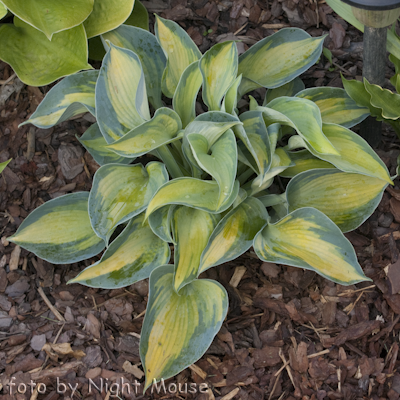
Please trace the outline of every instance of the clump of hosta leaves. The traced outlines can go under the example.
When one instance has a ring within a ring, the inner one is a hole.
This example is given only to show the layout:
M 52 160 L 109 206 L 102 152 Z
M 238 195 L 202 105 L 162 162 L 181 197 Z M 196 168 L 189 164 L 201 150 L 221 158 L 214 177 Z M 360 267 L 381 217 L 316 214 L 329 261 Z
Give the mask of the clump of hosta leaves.
M 92 257 L 106 249 L 99 260 L 69 282 L 100 288 L 119 288 L 150 277 L 149 300 L 141 334 L 140 351 L 147 387 L 154 381 L 173 376 L 200 358 L 208 348 L 223 322 L 228 310 L 228 295 L 217 281 L 197 278 L 206 270 L 236 258 L 252 246 L 260 259 L 312 270 L 332 281 L 345 285 L 367 280 L 357 260 L 355 251 L 342 233 L 355 229 L 368 218 L 377 206 L 387 185 L 392 183 L 386 167 L 365 141 L 348 129 L 368 116 L 368 109 L 356 105 L 342 88 L 306 88 L 298 76 L 317 61 L 321 54 L 323 37 L 314 38 L 297 28 L 284 29 L 260 41 L 239 57 L 235 42 L 219 43 L 202 55 L 188 35 L 174 22 L 157 18 L 155 36 L 141 29 L 124 26 L 102 36 L 107 52 L 100 69 L 68 76 L 52 89 L 27 122 L 42 128 L 48 128 L 76 114 L 88 111 L 98 120 L 78 139 L 101 166 L 95 174 L 91 191 L 68 194 L 45 203 L 27 217 L 11 240 L 52 263 L 71 263 Z M 237 102 L 244 94 L 261 87 L 269 88 L 262 106 L 250 97 L 250 109 L 238 115 Z M 196 116 L 196 102 L 200 90 L 206 112 Z M 143 165 L 140 157 L 146 154 L 154 160 Z M 174 245 L 174 260 L 170 256 L 170 244 Z

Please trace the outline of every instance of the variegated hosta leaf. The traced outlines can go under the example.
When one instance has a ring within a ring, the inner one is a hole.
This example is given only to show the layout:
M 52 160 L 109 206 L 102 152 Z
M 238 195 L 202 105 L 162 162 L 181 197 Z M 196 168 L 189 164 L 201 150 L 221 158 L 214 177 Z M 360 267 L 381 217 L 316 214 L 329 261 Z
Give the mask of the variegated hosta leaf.
M 10 158 L 9 160 L 8 160 L 4 162 L 0 163 L 0 173 L 3 172 L 3 171 L 11 160 Z
M 202 210 L 182 206 L 176 209 L 174 213 L 174 239 L 177 244 L 174 252 L 175 272 L 173 285 L 176 292 L 179 293 L 180 289 L 192 281 L 197 277 L 202 253 L 206 246 L 209 238 L 220 219 L 220 214 L 212 214 Z
M 335 147 L 341 155 L 317 154 L 310 146 L 309 150 L 316 156 L 332 164 L 337 168 L 346 172 L 357 173 L 373 177 L 379 178 L 391 184 L 393 184 L 388 171 L 385 165 L 379 157 L 366 141 L 358 135 L 350 130 L 339 125 L 333 124 L 323 124 L 323 131 L 325 135 Z
M 369 109 L 365 107 L 360 107 L 349 97 L 344 89 L 329 87 L 318 87 L 306 89 L 297 94 L 296 97 L 303 98 L 313 101 L 319 108 L 321 112 L 322 122 L 327 123 L 334 123 L 349 128 L 353 127 L 369 116 Z
M 236 140 L 233 132 L 229 129 L 210 147 L 206 138 L 200 134 L 194 133 L 187 135 L 187 139 L 189 143 L 194 156 L 198 164 L 201 168 L 215 179 L 219 186 L 220 192 L 217 208 L 221 207 L 231 195 L 234 187 L 236 175 L 238 157 L 237 152 Z
M 252 245 L 255 236 L 265 224 L 268 219 L 268 214 L 265 207 L 259 200 L 253 197 L 248 197 L 226 215 L 219 223 L 213 232 L 202 254 L 200 267 L 198 273 L 199 274 L 212 267 L 229 261 L 235 259 L 249 249 Z
M 202 93 L 204 102 L 208 107 L 210 111 L 219 111 L 221 107 L 221 103 L 222 99 L 231 85 L 235 80 L 237 76 L 238 66 L 238 60 L 237 47 L 235 42 L 223 42 L 215 45 L 202 56 L 199 66 L 203 77 L 203 91 Z
M 24 247 L 26 249 L 34 253 L 39 257 L 55 264 L 65 264 L 80 261 L 91 257 L 97 254 L 104 249 L 104 242 L 95 234 L 90 223 L 88 212 L 88 192 L 79 192 L 65 195 L 49 201 L 45 203 L 36 209 L 25 219 L 16 232 L 9 240 Z
M 170 206 L 165 206 L 155 211 L 149 215 L 148 220 L 149 225 L 155 235 L 162 239 L 164 241 L 168 243 L 172 243 L 176 244 L 172 234 L 172 221 L 174 214 L 175 208 L 179 206 L 172 205 L 168 205 Z
M 85 31 L 82 25 L 54 34 L 50 42 L 45 34 L 29 25 L 18 18 L 14 16 L 14 24 L 3 24 L 0 28 L 0 59 L 10 64 L 13 69 L 20 79 L 28 85 L 35 86 L 43 86 L 53 82 L 58 79 L 75 73 L 81 70 L 93 69 L 87 62 L 87 41 Z
M 162 81 L 162 89 L 164 94 L 168 97 L 173 98 L 176 89 L 179 81 L 183 73 L 188 66 L 194 62 L 200 60 L 201 54 L 197 47 L 188 34 L 176 23 L 172 21 L 164 19 L 156 15 L 155 33 L 157 38 L 167 57 L 167 65 L 164 71 Z
M 144 72 L 147 95 L 151 104 L 157 109 L 163 106 L 161 99 L 161 83 L 162 75 L 166 65 L 166 58 L 161 47 L 154 35 L 142 29 L 132 26 L 123 25 L 110 32 L 103 34 L 102 37 L 105 41 L 108 40 L 116 46 L 131 50 L 139 57 Z
M 375 117 L 379 120 L 382 120 L 382 110 L 371 105 L 371 96 L 369 92 L 365 89 L 364 83 L 357 80 L 346 80 L 342 75 L 342 81 L 344 88 L 349 96 L 361 107 L 368 108 L 371 115 Z
M 262 111 L 265 123 L 268 126 L 274 123 L 278 123 L 294 128 L 301 137 L 306 140 L 308 144 L 314 148 L 316 152 L 323 154 L 339 154 L 323 133 L 321 115 L 318 106 L 309 100 L 305 99 L 284 97 L 280 97 L 270 102 L 267 107 L 259 107 L 258 110 Z
M 148 206 L 146 212 L 146 218 L 155 211 L 166 205 L 173 204 L 177 204 L 195 208 L 213 213 L 220 213 L 226 210 L 231 205 L 238 195 L 239 187 L 239 182 L 236 181 L 231 195 L 226 202 L 218 209 L 219 195 L 219 187 L 217 182 L 213 181 L 208 181 L 187 177 L 183 177 L 172 180 L 163 185 L 154 196 Z
M 349 285 L 362 281 L 369 280 L 364 274 L 359 264 L 353 247 L 338 228 L 326 215 L 311 207 L 305 207 L 292 212 L 275 224 L 269 224 L 257 235 L 254 241 L 254 248 L 259 258 L 266 261 L 284 264 L 312 270 L 326 278 L 343 285 Z
M 145 154 L 159 147 L 169 143 L 176 138 L 182 126 L 178 115 L 175 111 L 164 107 L 157 110 L 153 118 L 133 129 L 124 136 L 112 144 L 108 145 L 108 149 L 109 149 L 122 156 L 132 158 Z
M 98 75 L 98 71 L 87 71 L 68 76 L 55 85 L 47 94 L 36 110 L 27 121 L 23 122 L 20 126 L 30 123 L 40 128 L 47 129 L 72 117 L 81 113 L 89 111 L 93 116 L 95 113 L 95 86 Z
M 371 96 L 371 105 L 381 110 L 383 117 L 387 119 L 396 120 L 400 117 L 400 94 L 394 93 L 391 91 L 374 84 L 370 84 L 366 78 L 364 78 L 364 86 L 367 91 Z
M 132 158 L 124 158 L 107 148 L 107 143 L 101 133 L 97 123 L 91 125 L 80 138 L 78 137 L 79 142 L 83 145 L 97 163 L 101 166 L 107 164 L 113 163 L 124 164 L 128 164 L 133 161 Z
M 150 116 L 143 71 L 139 57 L 133 51 L 117 47 L 110 43 L 110 47 L 103 61 L 96 87 L 96 116 L 99 127 L 107 142 L 111 143 L 123 136 L 129 131 L 149 119 Z
M 239 75 L 233 82 L 226 93 L 225 97 L 224 97 L 221 109 L 224 112 L 234 115 L 236 110 L 238 98 L 238 88 L 241 83 L 242 79 L 242 75 Z
M 88 19 L 85 20 L 84 25 L 88 38 L 91 38 L 112 30 L 121 25 L 130 15 L 133 9 L 135 0 L 95 0 L 93 10 Z
M 8 13 L 8 11 L 6 7 L 0 2 L 0 20 L 5 17 Z
M 164 264 L 168 263 L 170 256 L 170 251 L 168 243 L 155 236 L 147 223 L 144 223 L 144 213 L 130 220 L 123 231 L 110 245 L 104 253 L 100 261 L 88 267 L 67 283 L 79 283 L 91 287 L 96 287 L 106 289 L 114 289 L 131 285 L 136 282 L 149 277 L 151 272 L 156 268 Z
M 314 156 L 307 150 L 302 150 L 298 151 L 289 153 L 290 158 L 295 165 L 287 168 L 282 172 L 279 175 L 286 178 L 292 178 L 298 174 L 302 172 L 307 171 L 313 169 L 327 168 L 331 169 L 335 167 L 328 162 L 322 160 Z
M 182 121 L 182 126 L 184 128 L 195 119 L 196 115 L 195 110 L 196 98 L 202 84 L 202 76 L 199 67 L 199 62 L 195 61 L 186 68 L 182 74 L 174 94 L 173 101 L 173 107 L 180 117 Z
M 25 22 L 42 32 L 51 40 L 54 33 L 66 30 L 78 26 L 89 16 L 93 9 L 94 0 L 71 0 L 64 2 L 59 2 L 51 0 L 37 0 L 33 1 L 17 0 L 2 0 L 2 3 L 15 15 Z
M 305 71 L 317 61 L 321 54 L 324 37 L 314 38 L 304 31 L 297 28 L 285 28 L 253 45 L 250 49 L 240 56 L 238 73 L 244 77 L 262 86 L 269 88 L 277 88 L 291 81 Z M 245 93 L 242 88 L 239 90 L 241 94 Z
M 226 291 L 218 282 L 204 279 L 194 281 L 182 288 L 178 295 L 173 289 L 174 265 L 165 265 L 154 270 L 150 277 L 150 288 L 148 305 L 141 333 L 140 348 L 140 355 L 146 376 L 145 389 L 162 378 L 166 379 L 175 375 L 199 359 L 209 347 L 213 339 L 220 329 L 228 309 L 228 297 Z
M 280 87 L 273 89 L 269 89 L 267 90 L 263 104 L 263 106 L 267 106 L 268 103 L 276 98 L 284 96 L 292 97 L 306 88 L 303 82 L 300 78 L 296 77 L 295 79 L 285 84 Z
M 164 165 L 158 162 L 150 162 L 145 168 L 140 164 L 126 166 L 117 164 L 110 164 L 102 166 L 95 174 L 93 180 L 93 184 L 89 198 L 89 212 L 90 218 L 93 228 L 98 236 L 102 238 L 107 243 L 112 233 L 116 226 L 130 219 L 144 210 L 159 187 L 163 185 L 169 179 Z
M 382 197 L 384 190 L 388 184 L 384 181 L 380 179 L 353 173 L 347 173 L 334 169 L 318 169 L 307 171 L 297 175 L 289 182 L 286 192 L 290 211 L 305 207 L 314 207 L 329 217 L 344 233 L 355 229 L 359 226 L 371 215 L 378 205 Z

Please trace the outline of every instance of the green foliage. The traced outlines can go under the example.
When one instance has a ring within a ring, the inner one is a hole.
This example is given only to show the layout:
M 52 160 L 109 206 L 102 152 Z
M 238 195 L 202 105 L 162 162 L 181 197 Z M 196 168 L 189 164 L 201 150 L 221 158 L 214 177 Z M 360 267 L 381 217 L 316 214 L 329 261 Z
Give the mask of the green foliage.
M 258 43 L 240 57 L 233 42 L 217 44 L 202 56 L 188 35 L 176 23 L 157 18 L 156 34 L 158 40 L 139 28 L 123 26 L 106 36 L 107 53 L 99 73 L 89 71 L 65 78 L 51 90 L 27 123 L 47 128 L 79 112 L 90 111 L 98 121 L 79 139 L 99 164 L 90 193 L 67 195 L 44 204 L 29 216 L 10 240 L 55 263 L 74 262 L 107 248 L 100 261 L 88 267 L 70 282 L 103 288 L 117 288 L 150 276 L 150 295 L 141 337 L 140 352 L 146 375 L 146 388 L 155 381 L 173 376 L 202 356 L 220 328 L 228 309 L 227 292 L 217 282 L 198 278 L 204 271 L 240 256 L 252 246 L 260 259 L 310 269 L 335 282 L 346 285 L 368 280 L 357 261 L 354 250 L 343 233 L 356 228 L 375 210 L 386 186 L 392 183 L 386 167 L 366 142 L 348 129 L 369 115 L 368 106 L 356 104 L 343 89 L 331 88 L 306 89 L 298 76 L 321 56 L 323 38 L 313 38 L 299 28 L 284 29 Z M 237 106 L 240 95 L 260 86 L 268 88 L 262 107 L 251 97 L 250 110 L 240 113 Z M 195 103 L 201 87 L 206 112 L 196 116 Z M 143 166 L 137 158 L 145 154 L 156 159 Z M 172 99 L 173 110 L 163 104 L 161 93 Z M 169 244 L 174 244 L 174 264 L 167 265 L 170 259 Z M 116 227 L 124 227 L 123 231 L 116 236 Z
M 32 86 L 42 86 L 50 83 L 60 78 L 80 71 L 92 68 L 88 61 L 88 39 L 90 39 L 91 53 L 97 59 L 101 59 L 105 52 L 98 36 L 113 30 L 122 24 L 137 25 L 148 30 L 148 17 L 147 12 L 139 0 L 113 0 L 70 0 L 66 1 L 42 0 L 0 0 L 0 20 L 10 14 L 14 15 L 14 23 L 5 23 L 0 26 L 0 59 L 10 64 L 20 79 L 25 83 Z

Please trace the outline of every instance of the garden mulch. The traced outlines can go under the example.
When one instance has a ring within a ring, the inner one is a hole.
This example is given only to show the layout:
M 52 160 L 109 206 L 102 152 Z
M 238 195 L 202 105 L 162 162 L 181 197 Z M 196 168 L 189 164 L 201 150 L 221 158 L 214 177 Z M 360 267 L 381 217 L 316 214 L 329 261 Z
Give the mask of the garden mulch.
M 177 376 L 165 381 L 170 390 L 143 394 L 140 388 L 118 396 L 125 399 L 171 398 L 211 400 L 312 399 L 400 399 L 399 345 L 400 323 L 400 185 L 396 179 L 395 187 L 387 189 L 377 210 L 359 229 L 346 235 L 355 248 L 359 261 L 370 281 L 347 287 L 332 283 L 309 271 L 259 261 L 253 252 L 249 251 L 238 259 L 206 272 L 203 276 L 219 280 L 229 292 L 230 304 L 228 316 L 208 351 L 200 360 Z M 93 289 L 78 285 L 66 285 L 67 281 L 98 258 L 70 265 L 53 265 L 7 241 L 30 212 L 44 202 L 69 192 L 90 190 L 92 177 L 98 166 L 74 137 L 83 133 L 93 121 L 91 115 L 83 115 L 47 130 L 29 126 L 18 127 L 36 108 L 50 87 L 36 88 L 21 84 L 8 65 L 0 62 L 0 162 L 14 158 L 0 177 L 0 400 L 21 399 L 45 400 L 72 399 L 96 400 L 116 398 L 110 390 L 112 382 L 138 382 L 144 388 L 138 343 L 148 295 L 148 281 L 143 281 L 126 288 L 114 290 Z M 362 38 L 359 32 L 342 20 L 321 0 L 281 0 L 267 1 L 245 0 L 168 0 L 143 1 L 150 12 L 175 20 L 185 28 L 203 52 L 215 43 L 227 40 L 240 40 L 239 48 L 242 52 L 257 41 L 283 27 L 294 26 L 304 28 L 313 36 L 327 34 L 325 44 L 333 53 L 333 66 L 324 57 L 302 76 L 306 86 L 341 86 L 340 73 L 360 80 L 362 73 Z M 384 127 L 383 140 L 377 151 L 394 176 L 400 149 L 400 142 L 392 131 Z M 209 390 L 205 393 L 185 393 L 185 383 L 207 383 Z M 89 379 L 99 387 L 103 380 L 103 391 L 89 390 Z M 43 384 L 19 394 L 30 381 Z M 181 393 L 173 393 L 176 384 L 181 384 Z M 11 395 L 9 382 L 16 384 Z M 389 64 L 387 78 L 391 77 Z

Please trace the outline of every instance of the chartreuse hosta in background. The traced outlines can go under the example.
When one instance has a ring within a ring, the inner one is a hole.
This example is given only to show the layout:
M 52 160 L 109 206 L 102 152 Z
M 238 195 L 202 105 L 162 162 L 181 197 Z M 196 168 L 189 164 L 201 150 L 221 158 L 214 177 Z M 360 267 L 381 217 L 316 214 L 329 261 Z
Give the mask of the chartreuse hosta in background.
M 107 52 L 100 70 L 84 72 L 67 77 L 51 89 L 36 111 L 26 123 L 48 128 L 78 113 L 89 111 L 98 119 L 79 140 L 101 166 L 95 174 L 91 191 L 65 195 L 45 203 L 26 218 L 11 240 L 52 263 L 69 263 L 89 258 L 105 249 L 99 261 L 82 271 L 72 282 L 100 288 L 119 288 L 150 276 L 149 300 L 142 331 L 140 349 L 147 387 L 155 380 L 171 377 L 197 360 L 206 350 L 223 323 L 228 307 L 227 293 L 219 283 L 198 277 L 207 269 L 234 259 L 253 247 L 260 259 L 310 269 L 331 280 L 345 285 L 367 280 L 358 262 L 353 248 L 342 233 L 355 229 L 367 219 L 377 206 L 387 185 L 392 183 L 386 167 L 366 142 L 349 129 L 369 115 L 368 108 L 358 106 L 343 89 L 331 88 L 306 89 L 298 76 L 317 61 L 321 53 L 323 38 L 313 38 L 299 28 L 284 29 L 262 40 L 238 58 L 235 42 L 219 43 L 202 55 L 190 38 L 176 23 L 157 17 L 155 36 L 142 29 L 124 26 L 102 36 Z M 262 107 L 251 97 L 250 109 L 239 115 L 237 105 L 240 96 L 262 86 L 269 88 Z M 195 105 L 200 90 L 207 112 L 196 116 Z M 139 156 L 149 154 L 155 160 L 143 165 Z M 277 177 L 286 188 L 283 194 L 273 180 Z M 162 95 L 172 99 L 172 107 L 165 107 Z M 174 260 L 171 264 L 169 243 L 174 245 Z
M 123 23 L 142 27 L 148 29 L 148 13 L 138 0 L 94 0 L 0 0 L 0 19 L 3 24 L 0 27 L 0 59 L 10 64 L 20 79 L 25 83 L 32 86 L 40 86 L 48 84 L 60 78 L 77 72 L 81 70 L 93 68 L 88 63 L 88 38 L 91 58 L 101 59 L 102 55 L 97 49 L 98 36 L 116 28 Z M 4 19 L 13 15 L 13 19 Z

